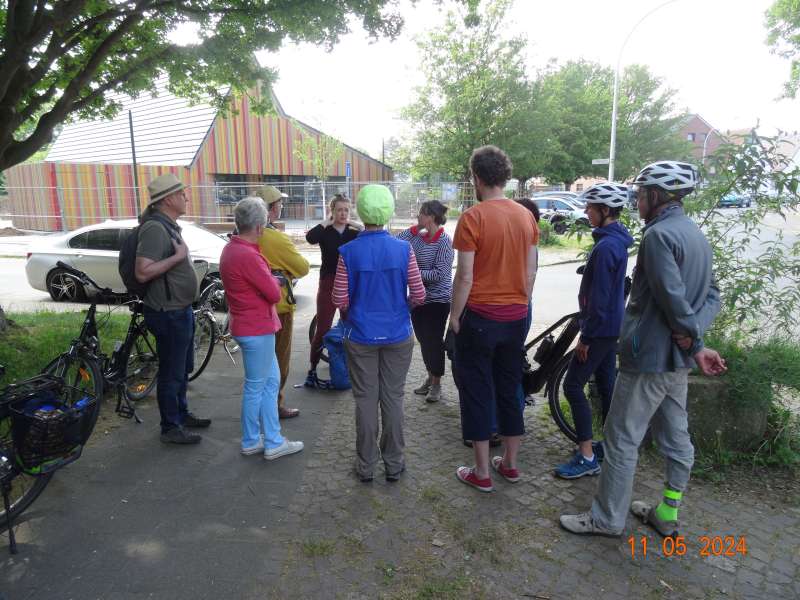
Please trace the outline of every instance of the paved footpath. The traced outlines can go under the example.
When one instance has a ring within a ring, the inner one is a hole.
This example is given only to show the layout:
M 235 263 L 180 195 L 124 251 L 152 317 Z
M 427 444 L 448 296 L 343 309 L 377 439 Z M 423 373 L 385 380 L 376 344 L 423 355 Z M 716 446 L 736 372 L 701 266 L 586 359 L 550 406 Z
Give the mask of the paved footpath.
M 302 408 L 301 417 L 283 423 L 287 436 L 306 441 L 304 453 L 271 462 L 238 454 L 241 369 L 218 352 L 208 370 L 191 388 L 192 408 L 215 421 L 198 447 L 169 447 L 159 444 L 154 400 L 143 403 L 143 426 L 117 418 L 108 403 L 82 459 L 58 473 L 40 499 L 24 514 L 18 528 L 19 554 L 12 557 L 0 545 L 0 595 L 9 600 L 114 599 L 475 598 L 799 598 L 800 590 L 800 510 L 763 493 L 742 492 L 731 504 L 720 488 L 696 480 L 689 489 L 682 514 L 688 521 L 686 555 L 665 557 L 657 538 L 631 518 L 622 540 L 570 536 L 557 527 L 559 513 L 586 509 L 597 479 L 564 482 L 553 479 L 550 468 L 569 454 L 572 446 L 555 430 L 543 403 L 527 413 L 528 432 L 519 462 L 525 477 L 516 486 L 498 480 L 493 494 L 481 494 L 457 482 L 454 467 L 470 462 L 471 451 L 461 446 L 457 398 L 448 378 L 444 402 L 428 406 L 410 392 L 422 378 L 423 366 L 416 348 L 406 394 L 407 473 L 399 483 L 385 483 L 380 467 L 372 484 L 361 484 L 353 477 L 354 435 L 351 393 L 290 390 L 288 404 Z M 702 535 L 746 537 L 747 556 L 700 556 Z M 306 367 L 307 339 L 304 333 L 313 310 L 307 305 L 298 313 L 292 379 L 300 382 Z M 661 489 L 660 464 L 647 458 L 640 467 L 634 496 L 656 499 Z M 637 536 L 637 555 L 632 559 L 628 536 Z M 641 556 L 641 535 L 648 537 L 648 556 Z

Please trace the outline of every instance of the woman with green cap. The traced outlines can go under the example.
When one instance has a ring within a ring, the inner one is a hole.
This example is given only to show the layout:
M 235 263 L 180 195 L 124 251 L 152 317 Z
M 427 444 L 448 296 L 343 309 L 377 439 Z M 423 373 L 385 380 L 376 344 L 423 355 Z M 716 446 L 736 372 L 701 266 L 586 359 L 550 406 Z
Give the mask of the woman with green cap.
M 394 212 L 394 200 L 389 189 L 381 185 L 366 185 L 357 196 L 357 211 L 366 228 L 355 240 L 341 246 L 332 296 L 333 302 L 342 314 L 349 373 L 355 400 L 356 438 L 356 474 L 362 483 L 372 481 L 374 468 L 378 461 L 378 413 L 382 415 L 380 447 L 387 482 L 397 481 L 404 470 L 403 404 L 404 386 L 412 355 L 413 343 L 410 309 L 425 302 L 425 291 L 414 254 L 409 243 L 392 237 L 384 228 Z

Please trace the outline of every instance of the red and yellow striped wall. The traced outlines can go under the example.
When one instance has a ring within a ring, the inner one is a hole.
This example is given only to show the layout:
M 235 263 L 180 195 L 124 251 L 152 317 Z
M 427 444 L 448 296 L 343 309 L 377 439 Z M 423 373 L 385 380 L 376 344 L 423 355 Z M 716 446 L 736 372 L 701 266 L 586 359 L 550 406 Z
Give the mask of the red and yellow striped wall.
M 219 208 L 215 203 L 212 189 L 216 174 L 253 175 L 254 179 L 264 175 L 283 176 L 312 176 L 312 166 L 296 157 L 295 150 L 302 139 L 299 124 L 282 115 L 255 115 L 246 96 L 235 100 L 235 110 L 226 117 L 218 116 L 190 166 L 137 165 L 137 169 L 141 191 L 138 206 L 136 200 L 132 164 L 96 164 L 52 162 L 22 164 L 5 171 L 10 210 L 15 228 L 50 231 L 65 229 L 74 229 L 110 218 L 131 218 L 136 216 L 147 203 L 146 183 L 161 174 L 171 172 L 189 186 L 190 216 L 212 220 L 219 217 Z M 344 154 L 328 175 L 345 177 L 345 160 L 351 163 L 351 180 L 355 182 L 388 181 L 393 178 L 392 170 L 378 161 L 346 146 Z M 320 133 L 307 128 L 309 134 L 318 138 Z

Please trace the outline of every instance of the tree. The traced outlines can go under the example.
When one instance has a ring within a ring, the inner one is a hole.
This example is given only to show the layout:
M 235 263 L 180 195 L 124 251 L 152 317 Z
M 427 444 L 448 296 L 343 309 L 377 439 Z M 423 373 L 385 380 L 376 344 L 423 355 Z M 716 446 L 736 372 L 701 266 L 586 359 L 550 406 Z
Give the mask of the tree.
M 399 14 L 385 8 L 390 0 L 310 0 L 303 2 L 268 2 L 264 0 L 53 0 L 49 2 L 26 0 L 0 0 L 0 31 L 0 171 L 20 163 L 51 141 L 54 129 L 68 118 L 90 118 L 114 115 L 121 107 L 108 96 L 118 91 L 133 96 L 152 90 L 159 72 L 169 75 L 169 91 L 194 100 L 207 93 L 223 111 L 227 105 L 225 95 L 219 90 L 227 84 L 235 94 L 245 94 L 259 82 L 267 85 L 276 78 L 273 71 L 259 67 L 253 57 L 254 50 L 277 50 L 285 39 L 332 45 L 348 30 L 350 17 L 359 17 L 370 36 L 396 36 L 403 22 Z M 192 24 L 197 28 L 196 44 L 181 46 L 171 41 L 170 35 L 177 27 Z M 256 108 L 267 110 L 263 103 Z
M 487 144 L 495 144 L 507 151 L 515 165 L 524 146 L 525 131 L 532 87 L 526 77 L 523 59 L 525 42 L 523 38 L 504 39 L 502 34 L 504 14 L 509 5 L 509 0 L 495 0 L 480 11 L 473 4 L 469 10 L 448 14 L 445 24 L 427 35 L 418 43 L 422 60 L 420 68 L 426 78 L 426 83 L 416 89 L 416 99 L 400 113 L 413 129 L 413 138 L 407 150 L 394 153 L 400 157 L 407 157 L 413 175 L 418 178 L 426 178 L 436 174 L 458 178 L 468 178 L 468 163 L 472 149 Z
M 321 132 L 313 133 L 309 131 L 302 125 L 294 120 L 295 128 L 300 134 L 301 138 L 299 143 L 294 150 L 295 157 L 302 161 L 310 163 L 313 176 L 323 183 L 322 188 L 322 204 L 326 204 L 326 193 L 324 183 L 330 175 L 333 167 L 344 155 L 344 146 L 342 142 Z
M 766 25 L 768 29 L 767 43 L 771 46 L 773 52 L 784 58 L 790 59 L 790 70 L 789 79 L 785 85 L 785 96 L 795 98 L 800 86 L 800 3 L 796 0 L 776 0 L 766 13 Z
M 586 61 L 567 62 L 561 67 L 552 66 L 542 76 L 537 100 L 540 126 L 545 132 L 539 150 L 543 155 L 542 175 L 550 182 L 564 184 L 568 189 L 578 177 L 600 175 L 598 168 L 592 166 L 592 159 L 608 156 L 610 135 L 613 86 L 613 69 Z M 684 115 L 675 111 L 673 100 L 676 91 L 663 87 L 663 81 L 651 74 L 645 66 L 633 65 L 626 68 L 621 78 L 618 105 L 616 171 L 621 181 L 631 176 L 644 164 L 668 155 L 671 159 L 683 159 L 689 156 L 690 145 L 677 136 L 677 128 Z

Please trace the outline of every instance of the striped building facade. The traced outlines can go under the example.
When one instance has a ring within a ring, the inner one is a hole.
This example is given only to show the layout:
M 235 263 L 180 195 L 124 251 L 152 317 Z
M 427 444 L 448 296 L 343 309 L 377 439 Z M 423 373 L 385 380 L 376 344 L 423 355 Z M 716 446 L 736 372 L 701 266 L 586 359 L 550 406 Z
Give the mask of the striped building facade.
M 220 206 L 219 185 L 223 183 L 301 182 L 314 180 L 311 163 L 298 158 L 295 151 L 305 135 L 319 139 L 320 132 L 289 117 L 275 99 L 275 114 L 259 115 L 252 111 L 248 97 L 234 98 L 232 110 L 224 116 L 208 105 L 193 105 L 168 93 L 163 81 L 157 98 L 121 99 L 123 109 L 115 120 L 67 125 L 54 144 L 44 162 L 17 165 L 6 171 L 6 183 L 14 225 L 20 229 L 49 230 L 74 229 L 110 218 L 129 218 L 138 214 L 147 202 L 146 183 L 160 174 L 171 172 L 189 186 L 189 216 L 199 221 L 213 221 L 230 213 L 230 207 Z M 331 180 L 344 181 L 349 161 L 351 182 L 390 181 L 393 177 L 392 168 L 345 144 L 343 154 L 328 174 Z M 140 194 L 137 202 L 128 125 L 128 108 L 132 112 Z

